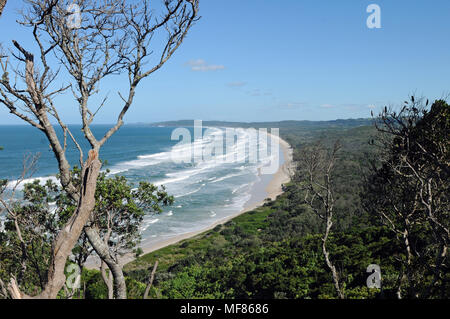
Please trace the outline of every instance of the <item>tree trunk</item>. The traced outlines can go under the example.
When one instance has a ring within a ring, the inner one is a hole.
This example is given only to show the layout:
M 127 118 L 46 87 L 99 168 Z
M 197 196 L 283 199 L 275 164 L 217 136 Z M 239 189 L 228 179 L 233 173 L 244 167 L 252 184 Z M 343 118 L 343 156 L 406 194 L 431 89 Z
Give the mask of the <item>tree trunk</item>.
M 6 299 L 6 297 L 7 299 L 9 294 L 5 284 L 4 283 L 0 277 L 0 291 L 1 289 L 0 296 L 1 296 Z
M 406 275 L 408 282 L 409 299 L 410 298 L 416 298 L 418 297 L 417 292 L 414 285 L 415 282 L 413 274 L 414 270 L 413 269 L 413 259 L 414 257 L 412 253 L 411 246 L 409 238 L 409 227 L 410 223 L 408 219 L 406 217 L 405 224 L 405 229 L 403 233 L 403 237 L 406 251 L 407 252 L 406 269 Z
M 97 151 L 91 150 L 87 161 L 84 168 L 83 179 L 78 206 L 76 211 L 56 237 L 52 247 L 52 252 L 50 265 L 48 271 L 47 282 L 43 291 L 38 295 L 34 297 L 27 296 L 26 294 L 21 293 L 14 278 L 11 281 L 9 290 L 13 292 L 13 298 L 22 299 L 34 298 L 39 299 L 56 299 L 59 292 L 63 287 L 66 279 L 64 272 L 67 259 L 70 255 L 80 236 L 84 226 L 88 221 L 95 206 L 95 195 L 97 179 L 101 168 L 101 163 L 98 159 L 98 155 Z
M 326 230 L 323 239 L 322 248 L 326 263 L 330 270 L 331 270 L 334 283 L 335 287 L 336 290 L 340 299 L 344 299 L 345 298 L 344 294 L 343 294 L 339 284 L 339 278 L 335 267 L 332 263 L 329 258 L 329 254 L 327 250 L 326 245 L 332 225 L 331 217 L 330 216 L 327 220 L 326 225 Z
M 112 275 L 114 279 L 114 294 L 116 299 L 127 299 L 127 291 L 126 287 L 125 278 L 123 274 L 122 267 L 110 254 L 109 247 L 104 243 L 96 229 L 87 225 L 85 228 L 85 232 L 88 237 L 89 241 L 98 255 L 107 265 L 110 270 Z
M 107 287 L 108 291 L 108 299 L 114 299 L 114 295 L 113 278 L 112 273 L 107 274 L 106 269 L 106 265 L 104 261 L 102 259 L 101 264 L 101 275 L 103 280 Z

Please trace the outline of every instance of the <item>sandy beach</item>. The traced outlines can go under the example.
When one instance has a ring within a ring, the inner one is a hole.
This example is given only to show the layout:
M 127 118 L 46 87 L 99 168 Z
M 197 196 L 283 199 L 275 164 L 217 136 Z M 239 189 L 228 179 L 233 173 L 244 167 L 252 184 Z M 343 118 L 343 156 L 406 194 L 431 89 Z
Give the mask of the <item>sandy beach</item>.
M 254 195 L 261 200 L 257 201 L 257 202 L 249 200 L 243 210 L 215 222 L 207 227 L 199 230 L 178 235 L 163 241 L 146 245 L 145 242 L 141 245 L 142 251 L 146 254 L 177 243 L 181 241 L 195 236 L 212 229 L 218 225 L 223 224 L 236 217 L 244 213 L 263 205 L 264 199 L 269 198 L 273 200 L 282 193 L 282 185 L 290 181 L 290 177 L 289 170 L 293 163 L 292 156 L 292 147 L 285 141 L 278 137 L 280 147 L 283 157 L 283 161 L 278 170 L 275 174 L 269 176 L 270 180 L 263 190 L 264 194 L 260 194 L 261 190 L 254 190 L 259 193 Z M 96 257 L 94 258 L 89 258 L 85 265 L 88 268 L 100 268 L 100 259 Z M 122 257 L 119 261 L 123 264 L 127 264 L 135 259 L 134 254 L 129 254 Z

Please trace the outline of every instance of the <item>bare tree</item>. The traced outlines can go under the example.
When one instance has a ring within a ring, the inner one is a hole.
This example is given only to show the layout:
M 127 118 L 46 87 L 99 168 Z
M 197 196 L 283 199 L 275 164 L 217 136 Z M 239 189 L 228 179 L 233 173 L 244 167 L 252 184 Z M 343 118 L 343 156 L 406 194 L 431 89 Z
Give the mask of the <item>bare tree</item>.
M 333 171 L 341 145 L 337 141 L 330 151 L 320 142 L 300 150 L 297 166 L 297 174 L 295 178 L 299 186 L 304 192 L 304 196 L 303 203 L 310 207 L 319 218 L 324 221 L 324 231 L 322 239 L 322 251 L 327 265 L 331 272 L 335 288 L 339 298 L 344 299 L 344 294 L 340 285 L 340 279 L 336 267 L 330 259 L 327 243 L 333 225 L 335 200 L 334 196 Z
M 163 1 L 161 14 L 157 15 L 151 10 L 149 1 L 132 2 L 125 0 L 114 0 L 106 2 L 91 0 L 66 1 L 60 0 L 26 0 L 29 9 L 22 13 L 23 18 L 20 24 L 31 29 L 32 36 L 38 50 L 36 61 L 34 53 L 26 49 L 17 41 L 13 41 L 15 51 L 12 56 L 0 55 L 3 74 L 0 81 L 0 102 L 13 114 L 44 133 L 58 162 L 60 182 L 66 193 L 78 203 L 76 211 L 54 239 L 45 288 L 36 298 L 55 298 L 65 283 L 64 267 L 67 259 L 90 218 L 95 205 L 96 182 L 101 168 L 99 157 L 101 148 L 106 142 L 123 124 L 123 118 L 133 103 L 137 88 L 141 81 L 162 67 L 180 46 L 189 30 L 198 18 L 198 0 L 169 0 Z M 117 92 L 123 104 L 116 122 L 101 138 L 95 137 L 90 127 L 99 111 L 105 106 L 107 96 L 99 106 L 92 105 L 92 99 L 100 94 L 100 83 L 105 79 L 115 75 L 127 77 L 126 93 Z M 86 159 L 80 144 L 59 115 L 56 98 L 71 93 L 78 106 L 84 135 L 91 148 Z M 87 228 L 86 233 L 96 252 L 109 267 L 118 284 L 125 282 L 109 258 L 109 251 L 95 230 Z M 74 184 L 66 152 L 69 138 L 79 151 L 82 182 L 79 186 Z M 154 65 L 149 65 L 153 52 L 150 48 L 151 41 L 157 32 L 165 32 L 167 36 Z M 13 277 L 10 283 L 10 289 L 16 292 L 15 298 L 29 298 L 19 288 Z M 77 4 L 79 12 L 67 12 L 71 4 Z M 118 298 L 126 298 L 126 290 L 118 289 Z M 51 123 L 55 120 L 63 134 L 61 139 L 57 133 L 58 127 Z M 17 65 L 11 69 L 11 58 L 17 61 Z M 15 75 L 10 79 L 9 71 Z

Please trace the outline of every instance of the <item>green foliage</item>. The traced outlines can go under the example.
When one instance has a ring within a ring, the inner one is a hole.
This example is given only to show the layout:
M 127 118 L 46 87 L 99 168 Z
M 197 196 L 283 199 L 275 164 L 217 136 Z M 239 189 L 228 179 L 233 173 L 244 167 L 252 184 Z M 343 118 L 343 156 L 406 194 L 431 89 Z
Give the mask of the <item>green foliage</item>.
M 108 293 L 107 288 L 105 284 L 101 278 L 101 273 L 97 270 L 93 270 L 83 269 L 81 281 L 82 283 L 83 294 L 86 299 L 108 299 Z M 85 291 L 84 289 L 85 286 Z
M 36 180 L 23 186 L 23 200 L 15 202 L 12 208 L 16 219 L 7 213 L 4 230 L 0 230 L 0 276 L 5 282 L 9 281 L 10 276 L 14 275 L 25 293 L 36 294 L 44 287 L 51 247 L 54 237 L 73 214 L 76 208 L 76 203 L 58 186 L 50 180 L 43 184 Z M 92 223 L 100 232 L 101 236 L 109 236 L 108 244 L 112 255 L 124 254 L 133 250 L 139 253 L 135 248 L 140 242 L 140 227 L 146 214 L 152 214 L 162 212 L 161 205 L 170 205 L 173 201 L 173 197 L 168 195 L 164 187 L 159 188 L 147 182 L 141 182 L 136 189 L 122 176 L 107 177 L 108 171 L 101 173 L 97 181 L 96 198 L 96 204 L 93 215 Z M 107 297 L 106 287 L 98 274 L 87 272 L 85 282 L 89 284 L 86 289 L 86 298 L 96 297 L 101 298 Z M 92 250 L 84 233 L 73 250 L 74 260 L 81 268 Z M 131 295 L 141 293 L 142 284 L 130 279 Z M 76 166 L 72 172 L 75 185 L 79 185 L 81 172 Z M 0 192 L 4 192 L 8 181 L 0 180 Z M 20 229 L 22 237 L 26 245 L 22 245 L 16 226 L 16 220 Z

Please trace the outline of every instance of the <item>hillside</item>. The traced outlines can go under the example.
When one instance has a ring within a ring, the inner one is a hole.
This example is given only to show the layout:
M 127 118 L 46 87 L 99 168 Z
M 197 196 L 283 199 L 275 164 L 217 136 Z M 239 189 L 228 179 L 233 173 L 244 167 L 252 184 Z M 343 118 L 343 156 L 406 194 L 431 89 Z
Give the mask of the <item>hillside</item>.
M 137 281 L 145 282 L 151 267 L 158 259 L 159 265 L 152 297 L 183 298 L 327 298 L 334 297 L 331 278 L 327 274 L 326 267 L 320 254 L 319 220 L 303 205 L 299 205 L 299 192 L 293 183 L 287 185 L 285 193 L 272 202 L 267 202 L 265 206 L 244 214 L 225 224 L 192 238 L 143 256 L 124 267 L 127 275 Z M 344 146 L 337 173 L 337 218 L 336 234 L 333 238 L 333 244 L 339 243 L 346 247 L 333 257 L 340 260 L 340 267 L 345 267 L 348 278 L 347 285 L 347 295 L 360 298 L 372 296 L 375 292 L 368 290 L 365 284 L 365 269 L 370 262 L 388 262 L 390 268 L 395 264 L 391 257 L 394 247 L 390 233 L 378 223 L 369 224 L 361 206 L 359 195 L 361 191 L 361 172 L 364 168 L 363 162 L 369 150 L 368 142 L 374 133 L 374 127 L 366 126 L 348 128 L 349 122 L 345 127 L 321 128 L 313 132 L 302 133 L 303 127 L 295 127 L 282 133 L 282 137 L 290 141 L 295 150 L 294 157 L 298 155 L 303 144 L 317 139 L 328 140 L 339 138 Z M 375 236 L 379 239 L 375 242 L 371 242 Z

